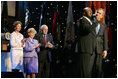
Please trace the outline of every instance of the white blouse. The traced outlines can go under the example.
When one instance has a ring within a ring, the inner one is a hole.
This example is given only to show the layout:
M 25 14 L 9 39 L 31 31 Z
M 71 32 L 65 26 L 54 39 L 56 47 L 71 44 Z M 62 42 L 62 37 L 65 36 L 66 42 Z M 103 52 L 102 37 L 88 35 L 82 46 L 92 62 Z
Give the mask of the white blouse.
M 16 34 L 18 33 L 13 32 L 12 34 L 11 32 L 10 40 L 10 44 L 12 49 L 23 49 L 21 41 L 22 41 L 23 37 L 24 36 L 20 33 Z
M 24 36 L 20 33 L 13 32 L 12 34 L 11 32 L 10 38 L 10 42 L 11 48 L 10 53 L 11 51 L 11 59 L 12 69 L 18 69 L 22 70 L 23 66 L 23 49 L 21 41 L 22 41 L 23 37 Z

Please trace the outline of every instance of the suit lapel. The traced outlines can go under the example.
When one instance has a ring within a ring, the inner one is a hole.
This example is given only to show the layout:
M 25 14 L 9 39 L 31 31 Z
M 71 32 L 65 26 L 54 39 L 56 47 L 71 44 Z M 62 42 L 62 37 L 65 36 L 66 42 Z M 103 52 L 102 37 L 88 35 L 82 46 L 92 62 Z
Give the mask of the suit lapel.
M 98 35 L 99 35 L 101 31 L 103 26 L 102 25 L 100 22 L 100 27 Z
M 45 40 L 43 35 L 42 33 L 41 38 L 42 41 L 45 45 Z
M 49 42 L 49 37 L 47 33 L 47 42 Z

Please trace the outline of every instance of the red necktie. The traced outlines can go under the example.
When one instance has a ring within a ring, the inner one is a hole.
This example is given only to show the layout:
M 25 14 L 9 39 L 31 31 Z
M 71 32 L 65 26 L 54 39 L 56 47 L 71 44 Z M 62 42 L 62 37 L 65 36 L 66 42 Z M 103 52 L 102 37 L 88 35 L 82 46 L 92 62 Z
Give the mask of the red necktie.
M 44 37 L 45 43 L 47 43 L 47 39 L 45 34 Z

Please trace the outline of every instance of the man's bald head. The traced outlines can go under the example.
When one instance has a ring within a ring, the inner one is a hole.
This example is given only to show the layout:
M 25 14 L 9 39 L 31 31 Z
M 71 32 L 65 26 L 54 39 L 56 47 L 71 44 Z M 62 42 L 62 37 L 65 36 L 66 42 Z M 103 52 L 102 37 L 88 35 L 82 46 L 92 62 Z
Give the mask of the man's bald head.
M 89 18 L 91 18 L 93 14 L 92 10 L 90 9 L 92 8 L 86 7 L 83 9 L 83 15 Z

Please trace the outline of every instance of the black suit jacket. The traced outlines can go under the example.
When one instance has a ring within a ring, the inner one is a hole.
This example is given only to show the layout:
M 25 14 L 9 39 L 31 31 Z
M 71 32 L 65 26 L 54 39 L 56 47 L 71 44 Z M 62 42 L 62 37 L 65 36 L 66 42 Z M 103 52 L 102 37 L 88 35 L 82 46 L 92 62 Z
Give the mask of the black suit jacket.
M 96 36 L 96 49 L 98 54 L 102 54 L 102 53 L 105 49 L 107 51 L 108 44 L 107 39 L 107 28 L 105 24 L 100 21 L 99 20 L 100 28 L 98 34 Z
M 93 21 L 92 26 L 90 23 L 87 19 L 83 17 L 79 22 L 79 25 L 76 25 L 79 27 L 78 30 L 79 28 L 78 32 L 79 30 L 78 41 L 78 49 L 79 53 L 92 54 L 93 52 L 94 50 L 95 52 L 95 42 L 96 38 L 95 40 L 95 34 L 93 32 L 96 26 L 97 26 L 97 21 L 95 24 Z
M 47 61 L 51 62 L 51 49 L 50 48 L 46 48 L 45 46 L 46 44 L 44 39 L 43 34 L 37 34 L 36 39 L 37 39 L 39 43 L 41 43 L 40 51 L 38 55 L 39 59 L 39 61 L 49 60 Z M 49 42 L 53 44 L 54 45 L 53 39 L 52 35 L 48 34 L 47 34 L 46 38 L 47 36 L 47 42 Z M 53 48 L 54 48 L 54 47 L 53 46 Z

